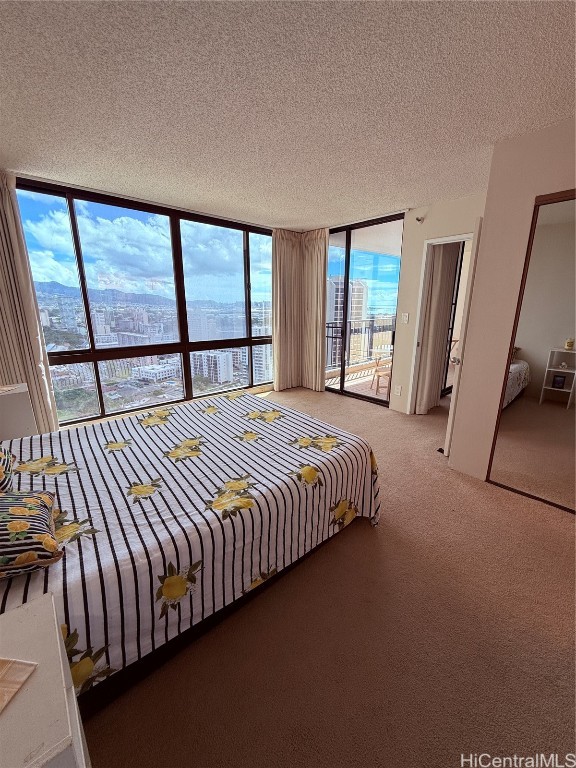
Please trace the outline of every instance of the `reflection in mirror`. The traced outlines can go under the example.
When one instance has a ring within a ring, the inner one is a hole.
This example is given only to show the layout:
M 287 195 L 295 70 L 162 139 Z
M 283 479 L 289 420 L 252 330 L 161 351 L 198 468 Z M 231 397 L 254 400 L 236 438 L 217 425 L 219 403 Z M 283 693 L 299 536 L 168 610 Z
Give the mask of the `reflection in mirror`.
M 528 268 L 515 337 L 513 354 L 505 384 L 505 394 L 499 423 L 490 475 L 491 481 L 571 510 L 575 509 L 575 451 L 574 384 L 576 367 L 575 332 L 575 200 L 539 205 L 531 251 L 528 255 Z

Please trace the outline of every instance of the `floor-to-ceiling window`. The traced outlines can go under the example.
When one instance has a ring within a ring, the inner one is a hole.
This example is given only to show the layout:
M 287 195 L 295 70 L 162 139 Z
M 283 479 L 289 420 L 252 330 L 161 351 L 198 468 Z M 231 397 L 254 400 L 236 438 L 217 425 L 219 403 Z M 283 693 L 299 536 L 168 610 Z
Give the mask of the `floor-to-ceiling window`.
M 393 359 L 403 226 L 403 213 L 377 220 L 330 230 L 328 262 L 326 337 L 326 388 L 342 393 L 388 403 Z
M 42 325 L 49 358 L 60 422 L 87 419 L 269 382 L 272 378 L 271 312 L 271 231 L 192 215 L 158 206 L 142 205 L 109 196 L 19 180 L 17 193 Z

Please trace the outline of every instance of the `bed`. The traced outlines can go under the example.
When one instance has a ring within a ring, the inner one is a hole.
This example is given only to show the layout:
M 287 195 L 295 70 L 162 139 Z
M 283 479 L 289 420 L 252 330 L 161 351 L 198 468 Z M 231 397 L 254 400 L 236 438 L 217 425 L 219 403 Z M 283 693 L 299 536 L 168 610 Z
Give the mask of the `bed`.
M 530 368 L 526 361 L 519 359 L 515 359 L 510 364 L 504 399 L 502 407 L 504 409 L 518 397 L 530 383 Z
M 131 416 L 3 443 L 17 456 L 15 490 L 55 491 L 57 537 L 64 548 L 64 558 L 47 568 L 0 581 L 0 614 L 49 591 L 54 594 L 77 693 L 81 694 L 253 590 L 321 544 L 358 517 L 367 517 L 375 525 L 379 515 L 378 471 L 369 445 L 362 439 L 300 413 L 249 394 L 233 393 Z

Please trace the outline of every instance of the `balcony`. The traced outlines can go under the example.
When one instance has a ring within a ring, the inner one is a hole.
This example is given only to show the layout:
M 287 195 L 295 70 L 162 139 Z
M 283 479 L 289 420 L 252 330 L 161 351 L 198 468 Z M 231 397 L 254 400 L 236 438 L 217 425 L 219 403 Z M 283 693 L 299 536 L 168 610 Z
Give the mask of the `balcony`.
M 372 318 L 367 318 L 347 321 L 346 327 L 345 390 L 352 393 L 373 397 L 384 401 L 389 399 L 390 376 L 395 324 L 395 315 L 383 315 Z M 326 386 L 336 388 L 340 387 L 340 374 L 343 327 L 342 323 L 329 321 L 326 325 Z
M 380 317 L 349 321 L 346 331 L 347 337 L 344 377 L 344 388 L 346 392 L 367 396 L 389 402 L 390 396 L 391 364 L 393 352 L 395 316 L 382 316 Z M 337 322 L 326 323 L 326 365 L 325 382 L 327 387 L 339 389 L 341 372 L 342 324 Z M 454 375 L 454 365 L 448 364 L 445 386 L 451 388 Z

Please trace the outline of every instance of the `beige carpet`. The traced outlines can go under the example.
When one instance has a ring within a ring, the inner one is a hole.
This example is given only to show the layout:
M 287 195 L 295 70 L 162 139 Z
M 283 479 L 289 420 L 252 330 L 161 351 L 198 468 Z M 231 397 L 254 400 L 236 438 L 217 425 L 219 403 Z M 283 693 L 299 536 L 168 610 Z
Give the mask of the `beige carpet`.
M 525 396 L 518 399 L 502 412 L 491 477 L 495 481 L 574 509 L 575 503 L 575 412 L 573 407 L 567 411 L 565 403 L 545 401 L 540 406 L 538 401 Z
M 140 768 L 372 768 L 458 768 L 461 753 L 525 754 L 573 751 L 574 691 L 574 515 L 448 470 L 445 458 L 435 450 L 442 445 L 446 414 L 440 407 L 430 415 L 409 417 L 335 394 L 295 390 L 268 397 L 354 431 L 371 441 L 380 464 L 384 514 L 377 529 L 360 519 L 230 617 L 84 724 L 94 768 L 133 766 Z

